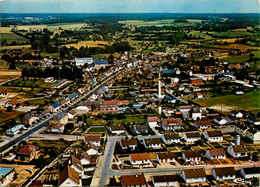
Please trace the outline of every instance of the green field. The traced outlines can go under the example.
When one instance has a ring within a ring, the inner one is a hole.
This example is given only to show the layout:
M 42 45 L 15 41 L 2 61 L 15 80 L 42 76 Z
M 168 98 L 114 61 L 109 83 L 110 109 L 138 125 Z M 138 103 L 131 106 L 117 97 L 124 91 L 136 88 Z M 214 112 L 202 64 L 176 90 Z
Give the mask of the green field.
M 251 36 L 255 35 L 254 33 L 248 32 L 244 31 L 246 32 L 239 32 L 229 31 L 227 32 L 210 32 L 208 33 L 214 36 L 214 37 L 218 37 L 222 38 L 220 37 L 231 38 L 237 38 L 237 37 L 239 38 Z
M 6 39 L 8 43 L 9 42 L 14 42 L 12 41 L 21 42 L 26 42 L 27 40 L 26 38 L 19 36 L 13 33 L 0 33 L 1 37 L 0 35 L 1 40 L 2 40 Z
M 220 58 L 220 62 L 226 62 L 226 61 L 230 63 L 231 64 L 244 63 L 249 59 L 249 55 L 234 56 L 230 56 L 232 55 L 225 57 L 224 58 Z
M 105 128 L 103 127 L 91 127 L 91 129 L 86 133 L 95 134 L 100 134 L 105 133 Z
M 8 69 L 10 65 L 7 61 L 0 59 L 0 69 Z
M 19 80 L 15 80 L 11 82 L 10 82 L 8 86 L 23 87 L 38 88 L 52 88 L 53 84 L 43 82 L 45 81 L 43 80 L 37 80 L 27 79 L 29 80 L 17 79 Z
M 220 106 L 224 108 L 227 106 L 231 108 L 229 109 L 240 109 L 253 111 L 260 110 L 260 91 L 257 91 L 253 92 L 246 93 L 243 95 L 230 95 L 214 97 L 210 98 L 206 98 L 194 100 L 197 103 L 204 107 L 209 107 Z

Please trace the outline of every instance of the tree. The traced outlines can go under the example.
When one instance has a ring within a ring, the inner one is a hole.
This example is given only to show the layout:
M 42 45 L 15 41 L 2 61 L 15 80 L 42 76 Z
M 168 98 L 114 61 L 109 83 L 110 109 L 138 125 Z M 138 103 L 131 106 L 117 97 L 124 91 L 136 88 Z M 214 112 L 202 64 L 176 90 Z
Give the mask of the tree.
M 13 107 L 12 106 L 8 106 L 7 108 L 7 112 L 11 112 L 13 109 Z

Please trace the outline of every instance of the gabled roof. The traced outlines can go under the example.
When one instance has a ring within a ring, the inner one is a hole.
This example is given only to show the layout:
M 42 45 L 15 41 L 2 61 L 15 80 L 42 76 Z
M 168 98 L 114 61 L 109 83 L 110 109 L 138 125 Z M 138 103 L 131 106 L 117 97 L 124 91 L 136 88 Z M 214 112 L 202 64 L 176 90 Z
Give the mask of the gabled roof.
M 38 147 L 33 145 L 23 145 L 25 146 L 21 147 L 17 153 L 18 154 L 29 155 L 34 152 L 38 149 Z
M 138 142 L 137 139 L 132 139 L 126 140 L 122 139 L 121 142 L 122 146 L 136 145 L 137 145 Z
M 75 115 L 76 113 L 76 111 L 75 110 L 71 110 L 68 112 L 72 115 Z
M 221 131 L 219 130 L 215 130 L 213 131 L 206 131 L 209 137 L 222 137 L 223 135 Z
M 144 131 L 148 130 L 148 126 L 146 125 L 137 125 L 135 126 L 137 131 Z
M 18 104 L 18 102 L 16 98 L 12 99 L 7 101 L 13 106 L 17 104 Z
M 168 134 L 164 134 L 164 137 L 166 140 L 171 139 L 180 139 L 180 137 L 178 133 L 172 133 Z
M 78 169 L 82 170 L 83 169 L 81 164 L 80 160 L 75 157 L 76 156 L 71 155 L 71 161 L 73 165 L 75 165 Z
M 148 154 L 149 153 L 136 153 L 134 154 L 130 154 L 130 157 L 132 161 L 141 160 L 149 160 L 150 158 Z
M 78 172 L 71 167 L 69 166 L 66 167 L 60 172 L 59 177 L 59 185 L 61 185 L 65 180 L 69 178 L 73 180 L 75 183 L 80 184 L 80 181 Z
M 206 177 L 206 174 L 204 169 L 186 169 L 188 170 L 184 170 L 185 176 L 187 179 L 190 178 L 197 178 Z
M 198 151 L 187 151 L 183 153 L 187 159 L 188 158 L 201 157 L 201 153 Z
M 159 121 L 159 118 L 156 116 L 151 116 L 153 117 L 148 117 L 148 122 L 155 122 Z
M 112 126 L 110 127 L 112 131 L 119 130 L 125 130 L 125 127 L 122 125 L 118 125 L 116 126 Z
M 155 183 L 158 182 L 158 183 L 165 182 L 172 182 L 177 181 L 177 179 L 176 175 L 164 175 L 162 176 L 153 176 L 154 181 Z
M 226 151 L 222 148 L 214 149 L 215 148 L 207 150 L 209 151 L 210 155 L 214 156 L 225 155 L 226 155 Z
M 85 137 L 85 142 L 98 141 L 100 141 L 100 136 L 96 135 L 88 135 L 86 136 Z
M 196 121 L 196 125 L 199 126 L 211 126 L 211 122 L 208 120 L 199 120 L 201 121 Z
M 56 102 L 52 104 L 52 107 L 55 108 L 59 107 L 59 104 Z
M 161 139 L 159 138 L 156 138 L 152 139 L 145 139 L 144 141 L 146 145 L 159 144 L 161 144 Z
M 236 175 L 236 171 L 235 171 L 234 167 L 226 167 L 222 168 L 215 168 L 211 170 L 215 170 L 216 175 L 219 176 L 234 175 Z
M 75 92 L 73 93 L 70 95 L 69 94 L 69 99 L 71 99 L 75 98 L 78 94 Z
M 164 125 L 164 126 L 168 126 L 172 124 L 175 124 L 182 125 L 182 121 L 181 118 L 171 118 L 169 119 L 163 119 L 162 121 Z
M 144 174 L 137 174 L 135 175 L 125 175 L 121 177 L 121 185 L 124 186 L 133 186 L 142 185 L 146 185 Z
M 94 144 L 90 143 L 86 143 L 88 144 L 84 145 L 83 149 L 86 151 L 89 151 L 87 150 L 91 149 L 97 150 L 97 148 Z
M 63 112 L 61 112 L 56 115 L 56 120 L 60 120 L 67 116 L 67 113 Z
M 200 133 L 198 132 L 189 132 L 185 133 L 186 137 L 189 138 L 197 138 L 201 137 Z
M 248 152 L 246 147 L 245 147 L 241 145 L 235 145 L 237 146 L 232 146 L 232 147 L 234 151 L 234 152 L 239 153 L 244 153 Z
M 158 153 L 159 160 L 160 159 L 171 159 L 175 158 L 175 156 L 173 152 L 166 152 L 162 153 Z

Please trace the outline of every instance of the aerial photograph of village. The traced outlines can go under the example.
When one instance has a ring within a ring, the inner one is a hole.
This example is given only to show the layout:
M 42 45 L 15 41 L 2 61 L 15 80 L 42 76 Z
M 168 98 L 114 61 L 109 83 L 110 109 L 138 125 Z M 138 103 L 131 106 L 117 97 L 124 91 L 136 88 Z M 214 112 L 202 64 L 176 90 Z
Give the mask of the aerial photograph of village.
M 260 7 L 259 0 L 73 0 L 0 0 L 0 135 L 0 186 L 16 187 L 27 186 L 89 186 L 93 187 L 116 186 L 128 186 L 157 187 L 161 186 L 254 187 L 260 186 L 260 31 Z

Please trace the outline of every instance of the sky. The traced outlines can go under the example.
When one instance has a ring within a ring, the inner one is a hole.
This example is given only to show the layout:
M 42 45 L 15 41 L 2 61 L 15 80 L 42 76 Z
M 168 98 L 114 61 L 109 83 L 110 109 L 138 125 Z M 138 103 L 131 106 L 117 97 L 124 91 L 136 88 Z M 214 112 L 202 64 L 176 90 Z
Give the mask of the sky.
M 259 13 L 259 4 L 260 0 L 0 0 L 1 13 Z

